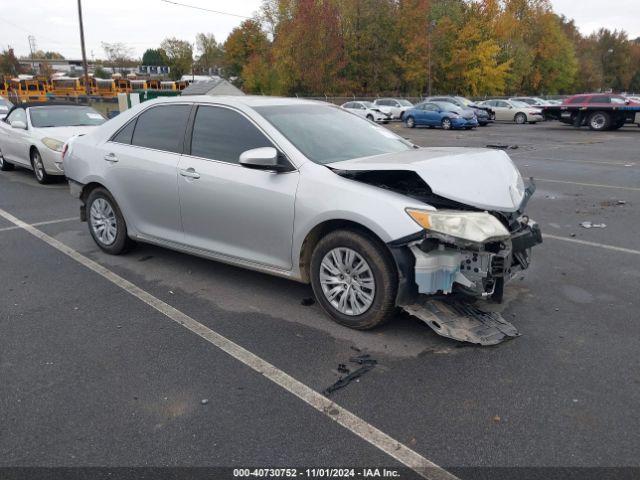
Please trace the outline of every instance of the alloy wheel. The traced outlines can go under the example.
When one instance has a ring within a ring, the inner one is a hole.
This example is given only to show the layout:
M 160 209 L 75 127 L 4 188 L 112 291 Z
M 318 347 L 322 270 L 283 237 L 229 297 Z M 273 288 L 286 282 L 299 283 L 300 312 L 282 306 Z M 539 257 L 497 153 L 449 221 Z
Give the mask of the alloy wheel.
M 451 127 L 451 121 L 448 119 L 443 119 L 442 122 L 442 128 L 446 130 L 449 130 Z
M 115 212 L 109 202 L 103 198 L 97 198 L 92 204 L 90 210 L 90 224 L 93 231 L 100 242 L 107 246 L 113 244 L 116 239 L 117 233 L 117 224 Z
M 331 249 L 324 257 L 320 266 L 320 282 L 324 296 L 334 308 L 343 314 L 351 316 L 361 315 L 367 311 L 373 303 L 375 296 L 375 280 L 371 268 L 365 259 L 353 249 L 342 247 Z
M 408 119 L 407 117 L 406 123 L 407 127 L 412 128 L 415 126 L 415 122 L 413 118 L 414 117 L 409 117 Z
M 45 173 L 44 166 L 40 154 L 36 152 L 33 157 L 33 166 L 36 177 L 39 181 L 42 181 L 44 177 Z

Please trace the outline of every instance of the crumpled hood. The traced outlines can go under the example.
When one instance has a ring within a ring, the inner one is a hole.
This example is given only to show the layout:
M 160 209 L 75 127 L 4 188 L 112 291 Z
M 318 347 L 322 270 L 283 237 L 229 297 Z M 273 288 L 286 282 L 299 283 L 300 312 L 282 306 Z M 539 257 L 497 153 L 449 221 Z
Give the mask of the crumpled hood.
M 524 197 L 524 186 L 521 175 L 507 154 L 503 151 L 477 148 L 440 147 L 436 148 L 423 148 L 406 151 L 332 163 L 327 166 L 338 170 L 353 171 L 365 171 L 404 170 L 415 171 L 428 185 L 433 193 L 445 198 L 481 209 L 512 212 L 517 210 Z
M 52 138 L 60 141 L 65 142 L 75 135 L 82 135 L 90 132 L 94 130 L 97 126 L 69 126 L 67 127 L 58 127 L 36 128 L 34 130 L 40 138 Z

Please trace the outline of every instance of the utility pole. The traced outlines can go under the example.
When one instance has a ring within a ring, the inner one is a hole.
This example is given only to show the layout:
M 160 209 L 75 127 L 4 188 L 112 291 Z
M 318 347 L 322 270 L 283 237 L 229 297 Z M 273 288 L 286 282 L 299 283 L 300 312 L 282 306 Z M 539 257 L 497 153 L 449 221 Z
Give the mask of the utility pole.
M 428 97 L 432 96 L 432 45 L 431 38 L 433 29 L 436 25 L 436 21 L 432 20 L 428 25 L 427 29 L 428 51 Z
M 31 63 L 32 71 L 36 72 L 35 71 L 35 63 L 34 61 L 36 49 L 37 49 L 36 44 L 36 40 L 34 36 L 29 34 L 28 39 L 30 50 L 30 56 L 32 61 Z
M 83 20 L 82 13 L 81 0 L 78 0 L 78 9 L 79 21 L 80 35 L 82 56 L 85 84 L 85 92 L 88 98 L 90 95 L 90 87 L 88 70 L 88 66 L 86 57 L 85 42 L 84 37 Z

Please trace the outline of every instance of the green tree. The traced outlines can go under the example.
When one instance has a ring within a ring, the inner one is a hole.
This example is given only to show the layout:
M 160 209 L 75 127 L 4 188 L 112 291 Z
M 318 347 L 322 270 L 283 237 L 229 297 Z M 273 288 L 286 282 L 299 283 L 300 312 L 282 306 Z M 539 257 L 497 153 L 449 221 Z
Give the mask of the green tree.
M 4 50 L 0 54 L 0 74 L 9 77 L 17 76 L 20 72 L 20 64 L 14 53 L 13 49 L 9 48 L 10 49 Z
M 195 64 L 198 71 L 207 74 L 213 72 L 217 73 L 222 66 L 224 56 L 224 52 L 222 47 L 216 40 L 213 34 L 198 33 L 196 36 L 196 49 L 199 55 Z
M 142 65 L 149 66 L 167 66 L 167 61 L 166 52 L 161 48 L 156 49 L 147 49 L 144 53 L 142 57 Z
M 166 53 L 167 64 L 170 68 L 170 77 L 175 80 L 179 80 L 182 76 L 191 72 L 193 64 L 193 50 L 192 46 L 189 42 L 175 38 L 167 38 L 161 42 L 161 49 Z
M 262 30 L 261 23 L 256 19 L 249 19 L 242 22 L 240 26 L 233 29 L 223 46 L 224 53 L 223 62 L 224 73 L 227 78 L 239 78 L 237 83 L 242 84 L 242 72 L 244 68 L 254 56 L 258 56 L 263 57 L 267 56 L 270 48 L 270 43 L 266 33 Z

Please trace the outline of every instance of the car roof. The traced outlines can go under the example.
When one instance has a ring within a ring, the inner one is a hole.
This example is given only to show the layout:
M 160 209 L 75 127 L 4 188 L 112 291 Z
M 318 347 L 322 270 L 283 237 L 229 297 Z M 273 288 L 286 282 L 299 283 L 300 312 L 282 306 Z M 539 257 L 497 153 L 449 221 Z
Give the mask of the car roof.
M 250 107 L 300 105 L 322 105 L 328 103 L 315 100 L 269 96 L 247 95 L 230 96 L 224 95 L 187 95 L 189 96 L 161 97 L 145 103 L 210 103 L 223 104 L 231 106 L 245 106 Z

